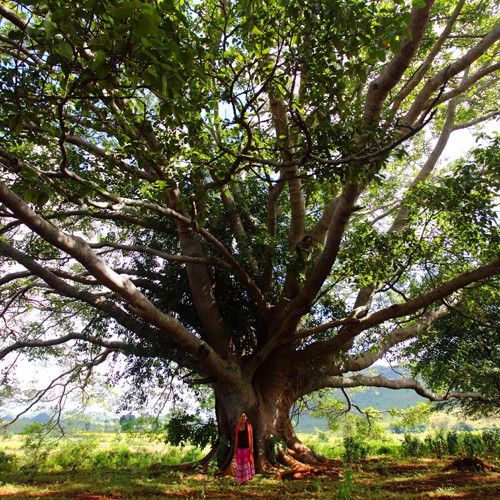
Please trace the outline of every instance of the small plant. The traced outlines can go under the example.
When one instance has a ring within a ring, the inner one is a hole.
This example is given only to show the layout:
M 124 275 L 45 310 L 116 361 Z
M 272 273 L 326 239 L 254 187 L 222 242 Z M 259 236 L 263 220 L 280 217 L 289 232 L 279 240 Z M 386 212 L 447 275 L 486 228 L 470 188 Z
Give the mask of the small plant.
M 17 466 L 17 458 L 2 451 L 0 451 L 0 472 L 10 472 L 15 470 Z
M 359 439 L 361 438 L 349 436 L 344 438 L 344 442 L 345 452 L 342 457 L 343 461 L 350 463 L 354 462 L 358 462 L 363 459 L 365 459 L 368 453 L 368 446 Z
M 473 433 L 468 432 L 463 434 L 461 442 L 463 451 L 466 456 L 471 458 L 479 456 L 484 452 L 485 448 L 484 444 L 480 435 L 473 434 Z
M 275 436 L 271 436 L 267 441 L 266 446 L 269 459 L 272 464 L 276 464 L 280 456 L 287 447 L 286 442 L 281 438 Z
M 485 449 L 487 452 L 496 454 L 499 450 L 500 446 L 500 430 L 487 430 L 482 432 L 482 440 L 484 444 Z
M 449 455 L 456 455 L 459 451 L 460 446 L 459 443 L 459 439 L 458 434 L 454 431 L 450 431 L 446 436 L 447 451 Z
M 349 469 L 347 469 L 344 474 L 344 480 L 341 485 L 340 489 L 336 493 L 334 498 L 340 500 L 351 500 L 353 497 L 353 495 L 359 487 L 355 484 L 353 472 Z
M 403 441 L 401 444 L 402 448 L 402 455 L 410 457 L 414 457 L 423 455 L 425 450 L 425 446 L 419 438 L 410 434 L 405 434 Z

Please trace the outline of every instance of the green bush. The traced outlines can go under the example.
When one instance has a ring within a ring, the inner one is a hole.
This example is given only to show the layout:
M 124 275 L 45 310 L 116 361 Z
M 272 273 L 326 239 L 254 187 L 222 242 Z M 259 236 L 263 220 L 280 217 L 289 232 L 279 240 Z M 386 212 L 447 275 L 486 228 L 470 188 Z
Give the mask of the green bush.
M 395 450 L 394 447 L 395 446 L 387 445 L 382 445 L 378 447 L 376 451 L 378 455 L 393 455 Z
M 487 430 L 482 432 L 482 438 L 485 448 L 487 452 L 496 454 L 500 448 L 500 430 Z
M 83 440 L 69 441 L 65 443 L 51 455 L 48 462 L 50 466 L 64 470 L 74 471 L 80 468 L 80 470 L 89 468 L 92 463 L 93 454 L 98 445 L 97 439 L 81 439 Z
M 417 437 L 410 434 L 405 434 L 403 440 L 401 444 L 402 450 L 402 454 L 409 457 L 422 456 L 425 452 L 425 446 L 423 442 Z
M 458 454 L 460 447 L 458 434 L 454 431 L 450 431 L 446 436 L 447 451 L 449 455 L 454 455 Z
M 358 437 L 349 436 L 344 438 L 343 442 L 344 444 L 345 452 L 342 457 L 343 461 L 349 463 L 353 462 L 357 462 L 361 460 L 366 458 L 366 457 L 370 448 Z
M 15 455 L 10 455 L 2 451 L 0 451 L 0 472 L 11 472 L 16 470 L 17 468 L 18 462 L 17 457 L 13 456 Z
M 438 458 L 442 458 L 446 453 L 448 449 L 447 442 L 443 431 L 437 431 L 434 435 L 430 435 L 425 438 L 425 444 L 430 454 L 434 455 Z
M 480 456 L 485 451 L 485 447 L 482 439 L 480 435 L 475 434 L 468 432 L 462 434 L 461 439 L 461 447 L 464 454 L 468 457 L 473 457 Z

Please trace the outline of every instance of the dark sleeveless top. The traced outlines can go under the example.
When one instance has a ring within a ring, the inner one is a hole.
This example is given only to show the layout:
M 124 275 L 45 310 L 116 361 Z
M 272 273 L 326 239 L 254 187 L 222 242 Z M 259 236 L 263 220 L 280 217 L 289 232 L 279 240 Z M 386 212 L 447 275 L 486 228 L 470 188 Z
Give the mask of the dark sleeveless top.
M 249 448 L 248 431 L 247 427 L 243 430 L 239 430 L 238 428 L 238 448 Z

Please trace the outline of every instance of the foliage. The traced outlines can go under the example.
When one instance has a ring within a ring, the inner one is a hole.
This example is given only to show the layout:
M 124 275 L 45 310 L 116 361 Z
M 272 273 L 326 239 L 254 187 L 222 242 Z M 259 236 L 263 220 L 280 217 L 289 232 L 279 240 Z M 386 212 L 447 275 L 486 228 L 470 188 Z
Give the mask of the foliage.
M 18 460 L 16 456 L 10 455 L 0 450 L 0 472 L 9 472 L 14 470 L 17 468 Z
M 166 437 L 166 442 L 176 446 L 183 446 L 189 443 L 202 449 L 209 445 L 213 446 L 219 437 L 218 432 L 217 425 L 213 418 L 209 418 L 208 421 L 204 421 L 200 416 L 181 411 L 176 411 L 170 415 L 165 425 Z
M 6 3 L 0 11 L 0 271 L 0 315 L 5 327 L 0 334 L 1 400 L 16 394 L 10 362 L 49 360 L 59 371 L 43 388 L 25 394 L 26 407 L 59 398 L 60 405 L 78 390 L 85 405 L 123 380 L 130 390 L 118 405 L 128 414 L 150 403 L 160 415 L 169 399 L 176 408 L 188 385 L 203 408 L 208 391 L 210 417 L 175 413 L 167 427 L 170 442 L 214 443 L 218 433 L 230 442 L 239 413 L 244 408 L 256 425 L 257 446 L 263 450 L 267 436 L 294 438 L 288 411 L 301 398 L 332 387 L 347 391 L 359 387 L 411 388 L 428 399 L 459 405 L 472 414 L 498 412 L 498 288 L 500 239 L 498 213 L 500 139 L 483 135 L 473 152 L 453 161 L 443 160 L 443 150 L 454 132 L 492 123 L 498 115 L 498 7 L 494 1 L 383 1 L 266 2 L 106 0 L 26 1 Z M 365 369 L 387 356 L 411 363 L 413 378 L 366 375 Z M 345 391 L 345 402 L 328 409 L 332 415 L 348 412 L 354 407 Z M 353 436 L 369 432 L 352 420 Z M 373 409 L 368 411 L 374 433 L 377 417 Z
M 343 440 L 345 452 L 342 456 L 343 461 L 348 463 L 357 462 L 366 458 L 368 454 L 369 449 L 365 441 L 358 436 L 355 437 L 351 436 L 346 436 Z
M 409 434 L 405 434 L 402 443 L 402 452 L 404 456 L 411 457 L 416 457 L 421 456 L 424 452 L 425 447 L 421 440 L 416 436 Z
M 51 451 L 55 449 L 57 445 L 57 441 L 49 436 L 50 429 L 45 425 L 41 423 L 33 423 L 25 427 L 24 432 L 24 437 L 21 449 L 25 452 L 26 459 L 20 469 L 27 475 L 30 480 L 41 469 L 45 467 Z
M 418 404 L 407 409 L 391 409 L 390 412 L 391 416 L 396 419 L 391 422 L 391 427 L 396 433 L 405 432 L 415 432 L 417 429 L 422 431 L 429 422 L 432 409 L 430 403 L 418 403 Z

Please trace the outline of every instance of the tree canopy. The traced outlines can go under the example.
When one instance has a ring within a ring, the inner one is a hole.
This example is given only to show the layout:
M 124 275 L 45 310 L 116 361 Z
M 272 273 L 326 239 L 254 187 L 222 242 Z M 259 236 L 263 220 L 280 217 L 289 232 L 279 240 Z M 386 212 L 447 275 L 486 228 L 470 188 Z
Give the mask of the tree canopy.
M 114 376 L 130 380 L 134 396 L 146 398 L 148 385 L 167 392 L 172 378 L 213 390 L 219 433 L 230 441 L 234 422 L 244 408 L 255 428 L 260 463 L 265 462 L 265 440 L 278 434 L 298 456 L 315 459 L 295 437 L 289 418 L 290 407 L 300 398 L 326 387 L 348 388 L 362 385 L 414 389 L 431 400 L 467 402 L 471 411 L 498 411 L 500 379 L 498 355 L 499 230 L 498 226 L 499 138 L 485 135 L 465 157 L 446 161 L 442 153 L 456 132 L 492 123 L 499 117 L 499 5 L 494 0 L 406 0 L 246 1 L 40 0 L 0 4 L 0 285 L 2 326 L 0 349 L 5 387 L 10 387 L 19 353 L 31 359 L 50 356 L 61 361 L 61 375 L 33 399 L 86 387 L 96 366 L 106 361 L 121 363 Z M 382 358 L 413 363 L 415 379 L 392 380 L 360 373 Z

